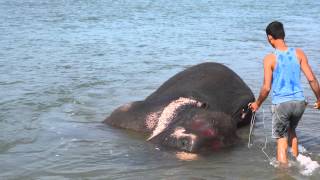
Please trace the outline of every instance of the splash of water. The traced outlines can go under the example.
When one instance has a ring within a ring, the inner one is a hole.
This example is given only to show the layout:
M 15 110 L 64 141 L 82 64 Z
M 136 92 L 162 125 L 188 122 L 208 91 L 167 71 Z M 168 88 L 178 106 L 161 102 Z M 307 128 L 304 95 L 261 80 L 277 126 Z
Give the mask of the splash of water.
M 287 167 L 291 167 L 296 165 L 297 164 L 298 164 L 299 168 L 299 173 L 303 175 L 304 176 L 311 176 L 320 166 L 318 162 L 317 161 L 313 161 L 310 156 L 306 155 L 309 154 L 305 147 L 304 147 L 301 145 L 299 145 L 299 154 L 295 161 L 292 161 L 290 160 Z M 275 157 L 271 159 L 270 164 L 271 165 L 276 168 L 280 167 L 280 163 L 277 161 Z M 291 148 L 290 147 L 289 152 L 291 152 Z M 295 163 L 296 161 L 297 163 Z
M 308 176 L 312 175 L 313 172 L 320 167 L 319 163 L 316 161 L 314 161 L 311 159 L 312 158 L 301 154 L 299 154 L 297 158 L 297 160 L 302 168 L 304 168 L 299 172 L 303 175 Z

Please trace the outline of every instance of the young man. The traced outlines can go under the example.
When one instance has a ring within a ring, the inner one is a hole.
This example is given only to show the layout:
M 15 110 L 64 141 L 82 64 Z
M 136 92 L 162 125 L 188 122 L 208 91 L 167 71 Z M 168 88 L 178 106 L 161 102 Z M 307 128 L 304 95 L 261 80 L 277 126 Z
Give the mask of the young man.
M 320 110 L 320 91 L 319 84 L 308 63 L 307 57 L 302 50 L 288 47 L 284 41 L 285 35 L 284 29 L 282 23 L 275 21 L 267 25 L 266 32 L 268 41 L 275 50 L 273 53 L 267 55 L 264 60 L 264 82 L 260 92 L 259 98 L 254 102 L 250 103 L 249 106 L 253 112 L 257 111 L 272 89 L 272 136 L 277 139 L 277 160 L 282 164 L 288 164 L 287 153 L 288 145 L 292 147 L 292 155 L 297 158 L 298 154 L 298 139 L 295 130 L 304 112 L 306 105 L 300 80 L 301 69 L 306 77 L 317 99 L 314 107 Z

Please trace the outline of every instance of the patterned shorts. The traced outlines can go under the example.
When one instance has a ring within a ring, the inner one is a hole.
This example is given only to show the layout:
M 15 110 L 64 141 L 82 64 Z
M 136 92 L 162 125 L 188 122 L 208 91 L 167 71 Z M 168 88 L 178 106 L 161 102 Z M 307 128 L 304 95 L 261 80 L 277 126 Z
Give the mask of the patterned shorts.
M 289 128 L 293 130 L 295 130 L 303 114 L 306 107 L 306 102 L 304 101 L 287 101 L 289 102 L 285 102 L 278 104 L 273 104 L 271 108 L 272 114 L 272 137 L 275 138 L 284 138 L 282 137 L 288 138 L 289 134 L 288 132 Z

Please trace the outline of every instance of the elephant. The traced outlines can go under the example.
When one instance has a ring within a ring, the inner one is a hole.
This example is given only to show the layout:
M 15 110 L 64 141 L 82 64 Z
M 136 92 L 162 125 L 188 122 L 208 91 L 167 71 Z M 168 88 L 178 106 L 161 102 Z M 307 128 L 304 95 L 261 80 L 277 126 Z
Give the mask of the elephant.
M 112 126 L 135 131 L 140 132 L 146 135 L 146 140 L 161 146 L 169 147 L 187 152 L 196 152 L 205 149 L 211 149 L 215 150 L 235 144 L 239 139 L 236 133 L 237 129 L 250 123 L 252 113 L 248 106 L 249 103 L 254 101 L 254 95 L 247 85 L 238 75 L 225 65 L 213 62 L 207 62 L 192 66 L 178 73 L 165 82 L 154 92 L 143 100 L 129 103 L 121 106 L 114 110 L 103 122 Z

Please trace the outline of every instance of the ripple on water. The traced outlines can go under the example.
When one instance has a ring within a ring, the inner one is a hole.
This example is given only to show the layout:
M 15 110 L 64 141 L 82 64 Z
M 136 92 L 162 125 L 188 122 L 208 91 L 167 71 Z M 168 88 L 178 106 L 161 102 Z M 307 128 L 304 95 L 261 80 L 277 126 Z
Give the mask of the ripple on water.
M 176 73 L 195 64 L 206 61 L 211 61 L 223 63 L 237 72 L 257 95 L 263 78 L 262 69 L 265 54 L 273 51 L 266 40 L 264 29 L 269 21 L 276 19 L 284 22 L 287 29 L 287 43 L 293 47 L 300 47 L 305 50 L 316 75 L 320 75 L 318 58 L 320 54 L 317 47 L 320 41 L 318 17 L 320 5 L 318 1 L 301 1 L 274 3 L 269 0 L 256 2 L 250 1 L 151 1 L 147 0 L 131 1 L 126 0 L 120 1 L 42 1 L 32 0 L 26 1 L 6 0 L 0 2 L 1 32 L 0 59 L 0 162 L 5 165 L 0 168 L 0 179 L 103 179 L 107 178 L 114 179 L 243 179 L 319 179 L 319 170 L 315 170 L 310 178 L 302 176 L 298 165 L 294 165 L 288 170 L 282 171 L 271 166 L 261 149 L 265 141 L 265 135 L 271 136 L 270 99 L 265 102 L 265 129 L 262 123 L 262 115 L 259 111 L 254 134 L 254 145 L 249 151 L 246 147 L 248 129 L 243 131 L 243 143 L 233 148 L 201 156 L 197 161 L 182 161 L 176 158 L 175 152 L 145 142 L 142 137 L 133 133 L 116 130 L 100 123 L 113 109 L 127 102 L 144 99 L 165 81 Z M 301 143 L 312 155 L 307 154 L 312 160 L 320 162 L 320 143 L 317 136 L 319 129 L 317 125 L 319 112 L 308 108 L 297 130 Z M 269 138 L 266 151 L 271 158 L 275 158 L 275 141 Z M 304 82 L 305 96 L 314 97 L 312 91 L 308 89 L 308 82 Z M 307 13 L 300 9 L 309 9 Z M 310 98 L 311 103 L 316 99 Z

